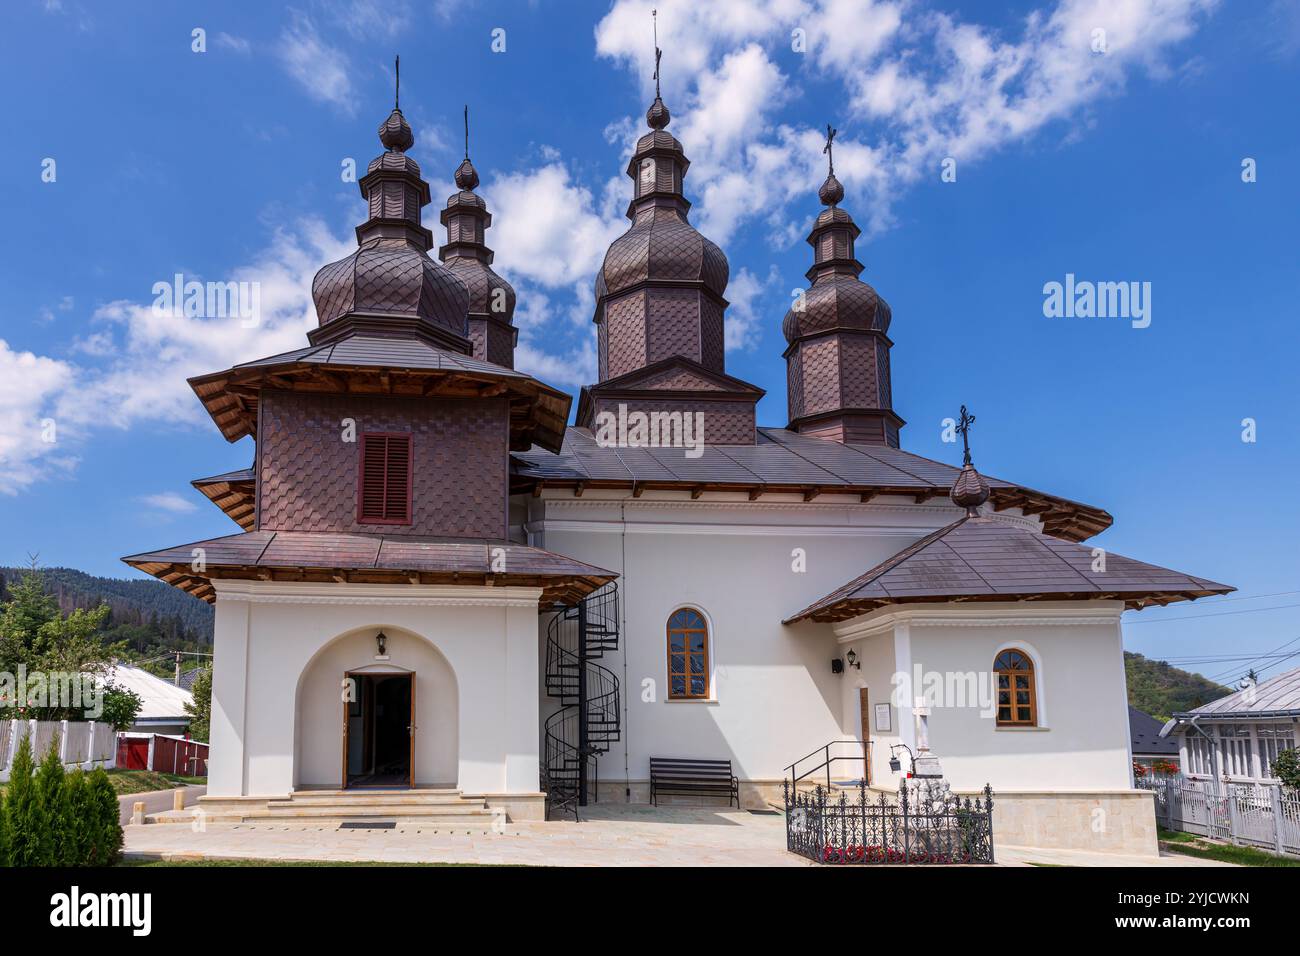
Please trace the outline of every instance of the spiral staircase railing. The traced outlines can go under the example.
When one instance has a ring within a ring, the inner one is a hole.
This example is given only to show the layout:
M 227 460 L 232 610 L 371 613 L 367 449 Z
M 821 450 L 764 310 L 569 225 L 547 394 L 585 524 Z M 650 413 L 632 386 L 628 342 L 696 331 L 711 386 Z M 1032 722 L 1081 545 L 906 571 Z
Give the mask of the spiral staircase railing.
M 621 701 L 619 680 L 613 671 L 597 663 L 605 654 L 617 650 L 619 641 L 617 585 L 612 581 L 577 604 L 558 612 L 547 627 L 545 678 L 547 694 L 562 705 L 544 722 L 544 751 L 541 772 L 541 789 L 547 793 L 547 818 L 570 812 L 577 821 L 579 807 L 586 806 L 594 794 L 598 758 L 621 739 Z

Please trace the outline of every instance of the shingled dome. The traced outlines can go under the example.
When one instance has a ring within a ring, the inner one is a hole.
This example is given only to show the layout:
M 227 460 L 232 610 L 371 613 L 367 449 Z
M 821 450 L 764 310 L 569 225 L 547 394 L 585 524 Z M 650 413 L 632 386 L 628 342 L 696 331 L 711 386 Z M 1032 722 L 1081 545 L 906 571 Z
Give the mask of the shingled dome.
M 378 130 L 386 152 L 371 162 L 359 185 L 369 204 L 369 218 L 357 228 L 358 250 L 346 258 L 325 266 L 317 273 L 313 283 L 313 297 L 321 327 L 349 315 L 416 318 L 455 336 L 466 336 L 469 295 L 463 282 L 452 272 L 427 255 L 433 237 L 421 224 L 421 208 L 430 202 L 430 192 L 417 163 L 403 153 L 415 140 L 401 110 L 394 109 Z

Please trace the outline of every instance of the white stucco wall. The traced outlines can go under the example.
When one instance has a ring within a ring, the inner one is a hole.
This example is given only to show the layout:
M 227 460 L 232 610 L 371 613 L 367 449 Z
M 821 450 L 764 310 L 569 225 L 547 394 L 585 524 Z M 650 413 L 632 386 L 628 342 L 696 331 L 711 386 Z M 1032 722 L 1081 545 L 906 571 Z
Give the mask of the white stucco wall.
M 944 498 L 918 505 L 908 499 L 880 499 L 864 504 L 845 498 L 769 500 L 685 500 L 682 494 L 649 492 L 642 498 L 592 491 L 577 499 L 550 493 L 529 502 L 528 542 L 619 572 L 624 622 L 621 650 L 602 662 L 620 676 L 626 692 L 624 740 L 598 762 L 602 788 L 615 779 L 646 780 L 649 756 L 728 757 L 742 780 L 778 780 L 792 761 L 837 738 L 860 737 L 859 687 L 867 687 L 872 711 L 873 783 L 893 788 L 898 778 L 887 769 L 891 743 L 915 744 L 915 717 L 894 702 L 895 673 L 913 668 L 977 673 L 990 688 L 995 650 L 1014 641 L 1031 647 L 1044 663 L 1038 684 L 1048 727 L 1033 731 L 996 729 L 992 717 L 950 708 L 935 710 L 930 720 L 930 740 L 955 788 L 975 789 L 987 782 L 1004 791 L 1129 789 L 1128 731 L 1118 603 L 1001 604 L 970 603 L 921 608 L 953 615 L 949 622 L 878 626 L 845 633 L 855 623 L 782 625 L 782 620 L 928 533 L 953 521 L 960 513 Z M 706 702 L 667 702 L 665 624 L 672 610 L 685 604 L 700 608 L 711 622 L 713 699 Z M 852 646 L 863 666 L 832 675 L 831 658 L 844 657 Z M 874 704 L 891 703 L 889 732 L 874 730 Z M 806 571 L 792 571 L 794 549 L 803 549 Z M 834 774 L 844 779 L 860 772 L 847 763 Z M 653 681 L 654 701 L 643 700 L 645 681 Z M 556 707 L 541 689 L 543 716 Z M 1035 519 L 1003 514 L 1006 519 L 1036 526 Z
M 582 498 L 545 496 L 532 500 L 528 542 L 619 572 L 624 621 L 621 650 L 604 661 L 623 681 L 627 710 L 623 742 L 599 761 L 601 785 L 616 779 L 647 780 L 650 756 L 729 758 L 742 780 L 777 780 L 791 762 L 829 741 L 858 735 L 856 692 L 851 709 L 845 705 L 845 687 L 856 678 L 831 674 L 831 659 L 843 655 L 830 626 L 808 622 L 786 627 L 782 620 L 961 513 L 944 498 L 918 506 L 909 499 L 883 499 L 862 505 L 856 496 L 806 502 L 796 495 L 750 503 L 742 493 L 725 500 L 686 501 L 683 493 L 648 494 L 640 499 L 589 490 Z M 667 701 L 665 630 L 670 612 L 684 604 L 700 608 L 712 623 L 713 700 L 705 702 Z M 796 548 L 804 552 L 805 571 L 793 570 Z M 646 680 L 653 681 L 655 701 L 642 700 Z M 556 706 L 541 690 L 544 715 Z
M 1129 789 L 1132 783 L 1119 602 L 1035 602 L 910 605 L 898 610 L 884 610 L 835 626 L 840 639 L 855 648 L 883 648 L 891 642 L 900 674 L 907 674 L 909 686 L 896 693 L 896 704 L 927 695 L 929 702 L 929 741 L 954 789 L 969 791 L 990 783 L 996 791 L 1072 791 Z M 997 727 L 993 708 L 992 661 L 1001 650 L 1012 647 L 1025 651 L 1035 663 L 1038 726 L 1031 728 Z M 899 722 L 909 744 L 915 746 L 915 715 L 906 707 Z
M 217 581 L 211 756 L 208 793 L 213 796 L 275 796 L 318 781 L 336 786 L 341 774 L 341 701 L 329 701 L 324 667 L 338 668 L 332 693 L 339 694 L 343 671 L 375 664 L 373 634 L 381 629 L 391 636 L 389 665 L 416 671 L 417 698 L 416 784 L 452 783 L 468 793 L 535 793 L 538 787 L 537 616 L 539 589 Z M 442 779 L 451 768 L 447 745 L 448 694 L 454 684 L 457 702 L 455 780 Z M 299 698 L 300 677 L 310 667 L 311 672 Z M 333 772 L 329 741 L 334 736 Z

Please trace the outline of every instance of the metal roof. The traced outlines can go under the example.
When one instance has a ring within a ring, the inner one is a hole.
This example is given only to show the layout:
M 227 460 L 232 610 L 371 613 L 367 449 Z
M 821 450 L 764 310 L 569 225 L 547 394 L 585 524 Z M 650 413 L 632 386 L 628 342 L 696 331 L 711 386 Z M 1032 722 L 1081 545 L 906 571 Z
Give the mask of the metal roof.
M 1246 688 L 1177 716 L 1203 716 L 1232 717 L 1256 715 L 1283 716 L 1291 715 L 1300 716 L 1300 668 L 1258 682 L 1254 687 Z
M 915 495 L 918 500 L 948 495 L 959 474 L 959 468 L 884 445 L 847 444 L 801 435 L 783 428 L 757 428 L 755 445 L 708 445 L 700 458 L 687 458 L 684 448 L 632 448 L 599 446 L 589 429 L 569 427 L 558 455 L 538 448 L 512 454 L 512 477 L 515 490 L 544 485 L 687 488 L 714 486 L 750 490 L 752 496 L 765 491 L 801 491 L 810 499 L 821 492 L 861 494 L 863 501 L 877 494 Z M 1104 510 L 991 477 L 988 481 L 995 510 L 1021 506 L 1027 514 L 1040 514 L 1048 533 L 1071 540 L 1083 540 L 1107 528 L 1113 520 Z
M 547 551 L 502 540 L 433 538 L 412 536 L 262 530 L 231 535 L 122 558 L 124 562 L 211 603 L 215 598 L 212 579 L 321 581 L 327 582 L 439 584 L 446 583 L 542 586 L 544 603 L 569 603 L 617 577 L 616 573 Z M 203 570 L 195 569 L 200 555 Z
M 1105 554 L 1105 571 L 1095 571 L 1093 549 L 995 518 L 967 516 L 928 535 L 786 620 L 786 624 L 809 618 L 820 621 L 842 621 L 886 605 L 908 602 L 962 600 L 1011 600 L 1034 598 L 1123 600 L 1130 608 L 1231 592 L 1233 587 L 1130 559 L 1111 552 Z

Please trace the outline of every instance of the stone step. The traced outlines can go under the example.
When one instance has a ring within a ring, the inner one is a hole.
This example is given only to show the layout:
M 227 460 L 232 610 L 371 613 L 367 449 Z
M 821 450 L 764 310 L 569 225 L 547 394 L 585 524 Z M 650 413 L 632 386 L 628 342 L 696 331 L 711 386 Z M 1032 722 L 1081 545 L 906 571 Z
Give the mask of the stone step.
M 296 794 L 286 799 L 274 799 L 266 801 L 265 807 L 272 809 L 288 807 L 321 806 L 355 807 L 362 806 L 430 806 L 465 805 L 484 806 L 483 800 L 469 801 L 456 792 L 446 793 L 356 794 L 345 796 L 310 794 Z
M 351 819 L 409 817 L 440 817 L 468 819 L 478 817 L 492 820 L 493 812 L 483 805 L 403 805 L 337 806 L 339 805 L 277 807 L 258 812 L 244 813 L 244 820 L 262 820 L 296 818 Z

